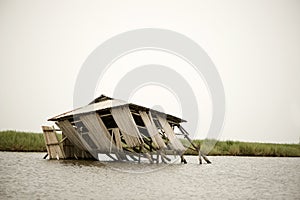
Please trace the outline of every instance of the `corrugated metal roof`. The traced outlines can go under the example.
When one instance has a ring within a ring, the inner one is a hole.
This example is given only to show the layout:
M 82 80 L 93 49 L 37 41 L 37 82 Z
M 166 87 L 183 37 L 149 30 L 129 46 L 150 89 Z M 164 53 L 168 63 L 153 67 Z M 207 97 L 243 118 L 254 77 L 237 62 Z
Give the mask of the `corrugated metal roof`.
M 99 110 L 103 110 L 109 108 L 119 106 L 128 104 L 127 102 L 120 100 L 112 99 L 114 100 L 110 100 L 102 101 L 97 103 L 89 104 L 87 105 L 74 110 L 61 114 L 50 119 L 48 120 L 51 121 L 55 121 L 61 118 L 64 118 L 72 115 L 76 115 L 84 113 L 87 113 Z
M 111 98 L 104 95 L 101 95 L 101 96 L 95 99 L 94 101 L 87 105 L 68 112 L 63 113 L 54 117 L 49 119 L 49 121 L 57 121 L 60 119 L 65 118 L 76 115 L 80 114 L 93 112 L 95 111 L 102 110 L 119 106 L 128 105 L 129 105 L 138 109 L 149 110 L 156 111 L 145 107 L 134 104 L 131 104 L 127 102 L 122 100 L 116 99 Z M 186 122 L 186 121 L 177 117 L 167 114 L 168 118 L 174 119 L 176 121 Z M 162 113 L 158 111 L 157 111 L 155 112 Z

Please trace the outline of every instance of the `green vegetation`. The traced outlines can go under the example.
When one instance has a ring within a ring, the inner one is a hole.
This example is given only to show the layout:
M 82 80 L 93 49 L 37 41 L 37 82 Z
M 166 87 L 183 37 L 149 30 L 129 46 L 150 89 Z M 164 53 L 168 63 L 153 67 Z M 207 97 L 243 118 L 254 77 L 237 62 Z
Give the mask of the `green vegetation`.
M 218 155 L 241 156 L 264 156 L 285 157 L 300 157 L 300 144 L 285 144 L 263 143 L 247 142 L 231 141 L 227 141 L 205 140 L 194 140 L 194 143 L 201 146 L 201 150 L 209 155 L 215 156 Z M 188 148 L 186 154 L 196 154 L 196 152 Z M 211 149 L 212 145 L 214 147 Z
M 200 144 L 202 152 L 212 156 L 218 155 L 239 156 L 271 156 L 294 157 L 300 157 L 300 144 L 281 144 L 261 143 L 230 141 L 203 140 L 202 140 L 194 140 L 195 146 Z M 39 133 L 34 133 L 11 131 L 0 131 L 0 151 L 24 151 L 45 152 L 46 150 L 43 134 Z M 185 154 L 194 155 L 199 154 L 194 150 L 188 149 Z M 186 147 L 189 145 L 188 141 L 182 140 Z M 59 139 L 61 139 L 61 134 L 58 134 Z
M 42 152 L 46 151 L 46 148 L 43 135 L 44 134 L 36 133 L 20 132 L 8 130 L 9 131 L 1 131 L 0 134 L 0 150 L 3 151 L 27 151 Z

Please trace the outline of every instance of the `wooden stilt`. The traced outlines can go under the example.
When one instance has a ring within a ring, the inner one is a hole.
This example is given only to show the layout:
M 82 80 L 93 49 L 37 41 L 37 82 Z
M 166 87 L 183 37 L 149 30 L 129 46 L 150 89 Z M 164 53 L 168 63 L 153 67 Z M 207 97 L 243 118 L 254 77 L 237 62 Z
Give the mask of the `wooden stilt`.
M 200 149 L 198 152 L 199 160 L 199 164 L 202 164 L 201 153 Z
M 211 164 L 211 160 L 210 162 L 207 157 L 205 156 L 207 155 L 205 155 L 200 152 L 202 157 L 207 163 L 207 164 Z
M 163 152 L 161 155 L 161 157 L 162 157 L 166 160 L 170 162 L 171 160 L 171 159 L 167 157 Z
M 159 161 L 159 158 L 160 150 L 157 150 L 157 155 L 156 162 L 158 165 Z
M 147 153 L 143 154 L 146 156 L 151 164 L 153 163 L 153 161 L 149 153 Z
M 138 163 L 140 163 L 141 159 L 141 146 L 139 146 L 139 150 L 138 159 Z
M 138 161 L 138 159 L 136 159 L 133 155 L 129 155 L 129 157 L 133 159 L 134 161 Z
M 161 155 L 162 164 L 163 163 L 167 163 L 164 158 L 165 157 Z
M 187 164 L 187 162 L 183 155 L 181 155 L 181 163 Z
M 152 162 L 153 164 L 153 161 L 150 154 L 146 151 L 148 150 L 145 146 L 145 144 L 144 144 L 140 146 L 139 147 L 139 156 L 142 152 L 146 152 L 142 154 L 144 155 L 143 156 L 147 158 L 151 164 Z
M 105 154 L 113 160 L 113 161 L 117 161 L 117 159 L 116 159 L 108 153 Z
M 199 152 L 199 163 L 202 164 L 201 155 L 203 158 L 207 163 L 207 164 L 211 164 L 211 163 L 207 157 L 200 151 L 200 143 L 198 147 L 194 144 L 192 140 L 188 137 L 188 133 L 184 128 L 179 125 L 177 126 L 181 132 L 184 136 L 190 143 L 195 149 L 195 150 Z

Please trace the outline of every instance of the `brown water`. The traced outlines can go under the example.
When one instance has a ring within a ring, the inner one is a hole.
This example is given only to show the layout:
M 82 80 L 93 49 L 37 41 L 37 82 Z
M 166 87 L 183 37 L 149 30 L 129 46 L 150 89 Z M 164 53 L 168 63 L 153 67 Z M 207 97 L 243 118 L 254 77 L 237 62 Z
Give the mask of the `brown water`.
M 104 163 L 96 161 L 55 161 L 43 160 L 44 153 L 22 153 L 0 152 L 0 199 L 157 199 L 245 199 L 300 199 L 300 158 L 269 158 L 247 157 L 209 157 L 213 164 L 209 165 L 198 165 L 197 157 L 186 157 L 188 161 L 187 165 L 175 164 L 170 165 L 164 164 Z

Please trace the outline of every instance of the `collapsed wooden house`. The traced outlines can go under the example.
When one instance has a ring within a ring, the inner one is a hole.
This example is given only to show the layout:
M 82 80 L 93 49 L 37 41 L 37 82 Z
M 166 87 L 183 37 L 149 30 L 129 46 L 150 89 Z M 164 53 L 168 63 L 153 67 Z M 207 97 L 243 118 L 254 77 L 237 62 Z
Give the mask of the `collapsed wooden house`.
M 54 121 L 62 133 L 62 140 L 59 142 L 54 127 L 42 126 L 48 153 L 50 159 L 97 159 L 101 161 L 101 155 L 105 155 L 112 160 L 121 161 L 141 161 L 141 159 L 147 159 L 150 163 L 167 162 L 171 160 L 168 156 L 180 156 L 182 162 L 187 163 L 183 156 L 187 147 L 184 146 L 174 132 L 176 126 L 180 131 L 179 135 L 181 135 L 189 141 L 191 146 L 187 148 L 193 148 L 199 152 L 199 159 L 202 164 L 201 157 L 205 159 L 207 163 L 211 163 L 200 151 L 200 147 L 193 144 L 184 128 L 180 124 L 186 120 L 141 106 L 133 104 L 120 100 L 101 95 L 88 105 L 59 115 L 48 120 Z

